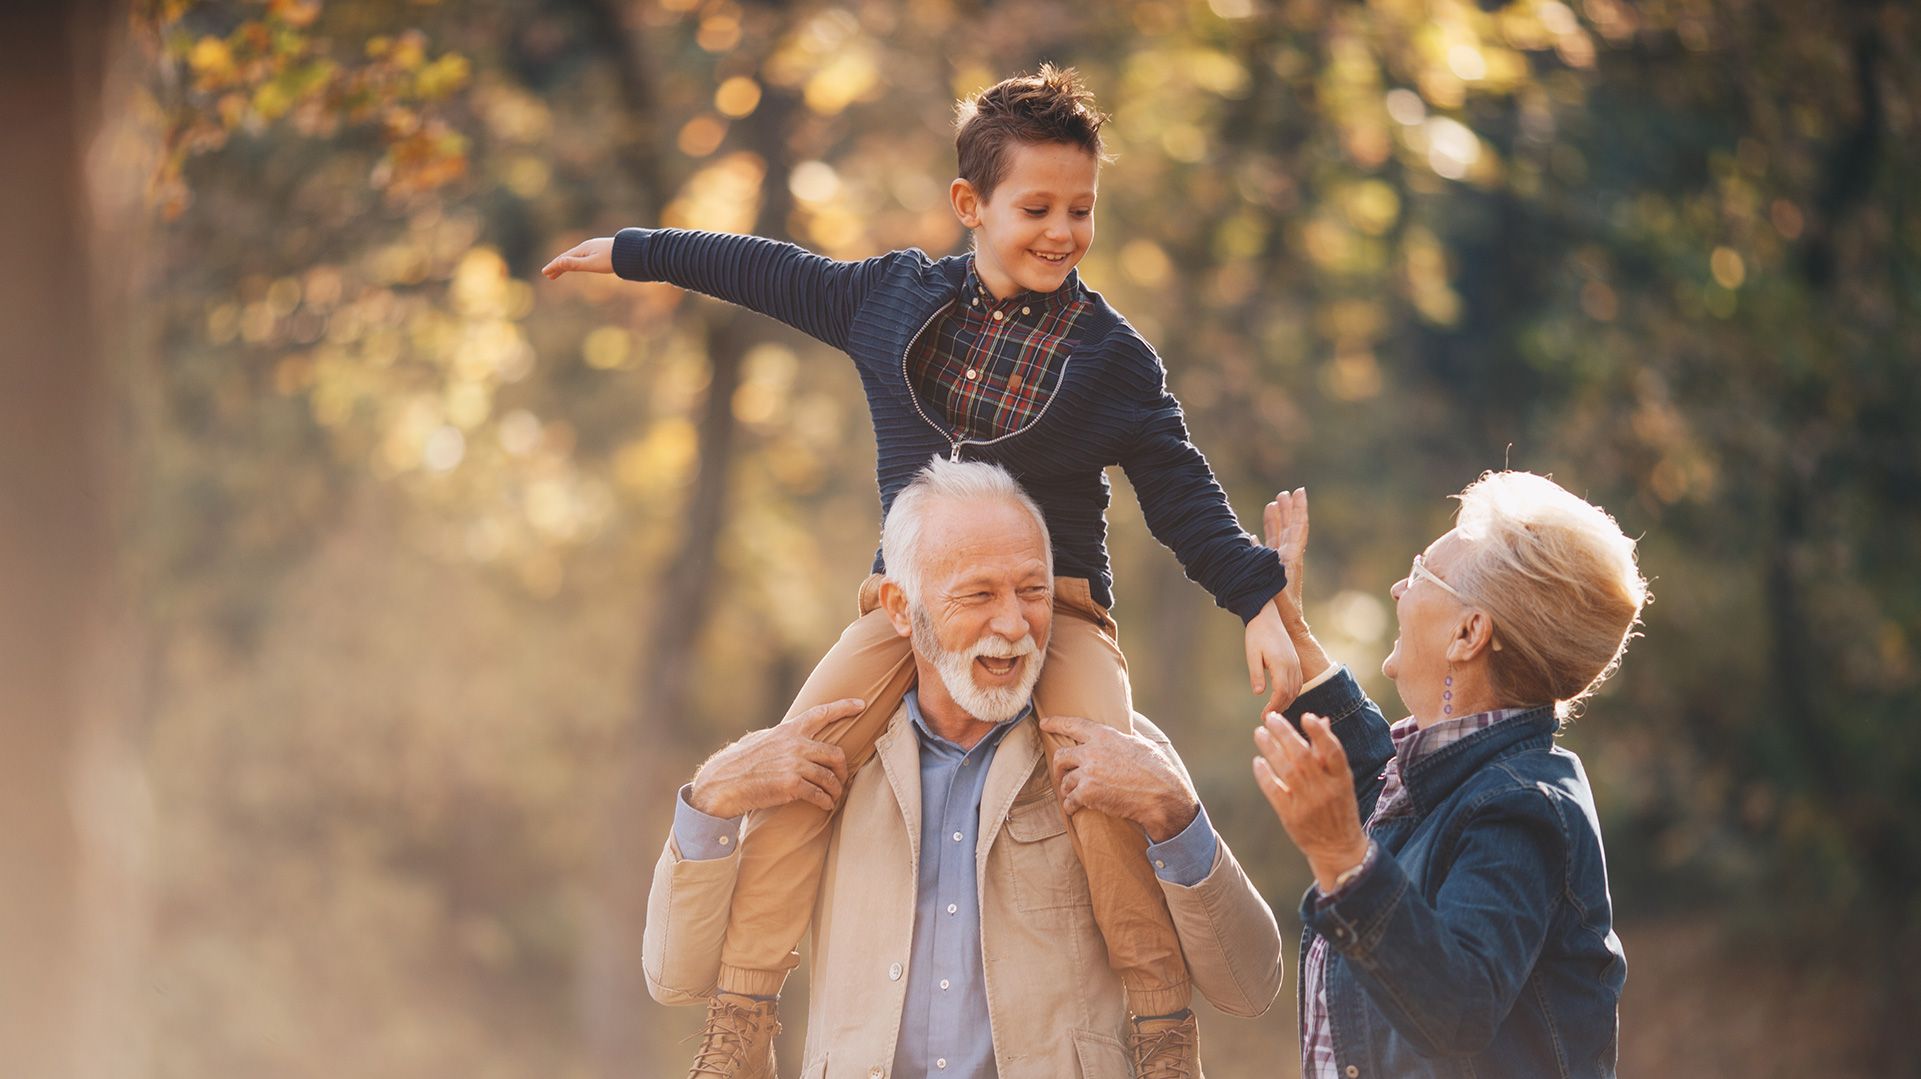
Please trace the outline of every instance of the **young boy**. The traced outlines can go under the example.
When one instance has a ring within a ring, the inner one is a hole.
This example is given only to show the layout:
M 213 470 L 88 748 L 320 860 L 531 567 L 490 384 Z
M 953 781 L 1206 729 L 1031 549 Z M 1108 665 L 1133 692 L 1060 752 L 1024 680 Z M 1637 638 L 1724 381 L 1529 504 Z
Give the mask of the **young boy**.
M 762 238 L 687 231 L 630 229 L 574 247 L 542 270 L 550 279 L 577 270 L 672 282 L 773 316 L 851 355 L 875 420 L 883 517 L 896 494 L 934 455 L 994 462 L 1015 475 L 1044 511 L 1053 544 L 1057 617 L 1033 702 L 1038 714 L 1082 715 L 1122 730 L 1132 725 L 1126 668 L 1109 615 L 1111 576 L 1105 546 L 1108 464 L 1126 469 L 1151 530 L 1223 607 L 1242 616 L 1252 691 L 1274 690 L 1270 709 L 1292 698 L 1300 683 L 1300 665 L 1272 600 L 1286 581 L 1276 554 L 1243 532 L 1204 458 L 1191 442 L 1155 351 L 1099 295 L 1081 285 L 1074 270 L 1092 243 L 1103 117 L 1075 72 L 1044 65 L 1038 74 L 1007 79 L 960 106 L 952 206 L 974 239 L 972 253 L 935 260 L 916 249 L 845 263 Z M 1092 885 L 1094 912 L 1128 995 L 1137 1074 L 1200 1075 L 1185 966 L 1140 827 L 1085 810 L 1072 815 L 1070 834 Z M 793 951 L 813 908 L 828 843 L 828 813 L 801 802 L 749 818 L 710 1026 L 745 995 L 765 1018 L 741 1071 L 696 1069 L 695 1075 L 771 1075 L 772 999 L 798 958 Z M 842 747 L 851 770 L 865 761 L 910 687 L 915 667 L 908 646 L 878 608 L 879 555 L 852 625 L 814 671 L 787 716 L 827 702 L 859 697 L 866 710 L 821 737 Z

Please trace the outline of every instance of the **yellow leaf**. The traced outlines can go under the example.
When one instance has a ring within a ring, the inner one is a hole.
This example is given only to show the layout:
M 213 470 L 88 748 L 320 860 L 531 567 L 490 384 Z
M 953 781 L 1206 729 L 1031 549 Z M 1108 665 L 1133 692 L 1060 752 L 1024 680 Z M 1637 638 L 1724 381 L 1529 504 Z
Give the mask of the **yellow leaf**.
M 232 73 L 234 65 L 231 49 L 225 41 L 216 37 L 209 36 L 202 38 L 193 46 L 188 55 L 189 66 L 198 74 L 223 76 Z

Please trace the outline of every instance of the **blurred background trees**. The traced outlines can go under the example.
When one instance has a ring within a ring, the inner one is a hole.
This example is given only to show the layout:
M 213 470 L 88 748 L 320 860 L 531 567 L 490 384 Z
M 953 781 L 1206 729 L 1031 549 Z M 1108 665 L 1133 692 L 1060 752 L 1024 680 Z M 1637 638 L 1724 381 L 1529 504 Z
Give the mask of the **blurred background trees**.
M 152 788 L 148 1027 L 155 1075 L 672 1075 L 698 1017 L 653 1006 L 635 981 L 640 909 L 677 782 L 724 739 L 773 720 L 850 612 L 877 533 L 870 430 L 845 358 L 768 321 L 663 287 L 535 274 L 553 252 L 632 223 L 759 231 L 850 259 L 909 245 L 944 255 L 965 242 L 946 205 L 953 99 L 1045 59 L 1080 66 L 1114 119 L 1096 243 L 1081 271 L 1159 346 L 1197 437 L 1248 522 L 1275 487 L 1309 485 L 1317 517 L 1309 601 L 1318 626 L 1385 703 L 1395 699 L 1374 670 L 1395 633 L 1384 589 L 1449 518 L 1448 496 L 1488 467 L 1549 471 L 1638 534 L 1657 599 L 1621 673 L 1568 735 L 1596 780 L 1632 972 L 1624 1012 L 1624 1072 L 1883 1074 L 1913 1060 L 1895 1034 L 1917 1004 L 1902 971 L 1921 955 L 1921 737 L 1916 727 L 1921 461 L 1917 351 L 1917 25 L 1902 4 L 1136 0 L 1121 4 L 506 0 L 141 0 L 123 25 L 89 159 L 104 271 L 128 303 L 100 334 L 121 437 L 110 506 L 138 642 L 136 742 Z M 1250 783 L 1237 630 L 1151 541 L 1119 473 L 1112 535 L 1120 619 L 1142 706 L 1177 738 L 1220 825 L 1286 922 L 1307 877 Z M 1259 1075 L 1295 1051 L 1289 994 L 1261 1021 L 1208 1018 L 1211 1074 Z

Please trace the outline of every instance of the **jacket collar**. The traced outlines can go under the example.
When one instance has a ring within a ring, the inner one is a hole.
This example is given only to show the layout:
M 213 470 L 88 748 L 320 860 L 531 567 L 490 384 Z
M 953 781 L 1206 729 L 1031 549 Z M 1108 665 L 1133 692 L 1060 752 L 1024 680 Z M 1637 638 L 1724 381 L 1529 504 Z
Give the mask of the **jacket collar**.
M 1016 798 L 1032 774 L 1041 754 L 1041 746 L 1034 714 L 1031 709 L 1004 736 L 988 771 L 981 802 L 981 826 L 978 832 L 977 856 L 984 855 L 1000 831 Z
M 1026 716 L 1016 721 L 1003 737 L 988 770 L 981 801 L 981 816 L 977 852 L 985 852 L 996 838 L 1017 795 L 1025 785 L 1042 753 L 1035 719 L 1031 709 Z M 875 745 L 875 753 L 900 808 L 917 874 L 922 812 L 919 761 L 919 745 L 904 701 Z
M 1408 795 L 1418 814 L 1424 816 L 1432 811 L 1475 773 L 1492 762 L 1520 751 L 1549 746 L 1560 723 L 1551 706 L 1543 705 L 1502 720 L 1483 730 L 1419 757 L 1411 763 L 1402 776 Z

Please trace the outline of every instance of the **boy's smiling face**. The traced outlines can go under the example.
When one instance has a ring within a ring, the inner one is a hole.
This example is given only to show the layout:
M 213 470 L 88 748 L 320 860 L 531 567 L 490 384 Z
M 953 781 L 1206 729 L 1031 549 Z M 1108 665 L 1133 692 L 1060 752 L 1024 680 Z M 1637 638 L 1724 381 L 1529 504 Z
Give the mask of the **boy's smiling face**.
M 1007 172 L 984 201 L 970 182 L 956 178 L 951 189 L 952 204 L 962 224 L 976 233 L 976 270 L 987 290 L 1003 300 L 1023 290 L 1045 293 L 1057 290 L 1090 248 L 1095 233 L 1094 212 L 1100 163 L 1093 154 L 1072 143 L 1016 143 L 1008 149 Z

